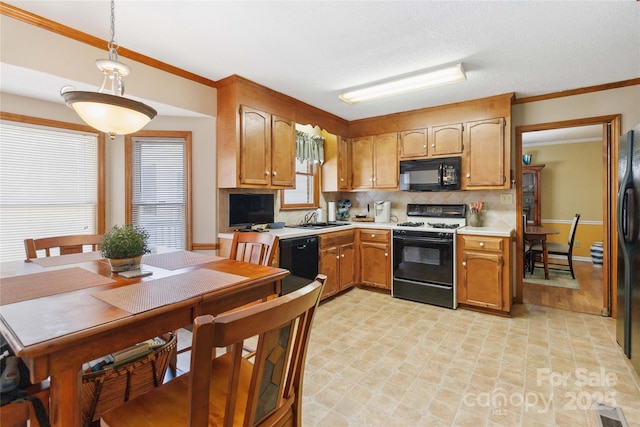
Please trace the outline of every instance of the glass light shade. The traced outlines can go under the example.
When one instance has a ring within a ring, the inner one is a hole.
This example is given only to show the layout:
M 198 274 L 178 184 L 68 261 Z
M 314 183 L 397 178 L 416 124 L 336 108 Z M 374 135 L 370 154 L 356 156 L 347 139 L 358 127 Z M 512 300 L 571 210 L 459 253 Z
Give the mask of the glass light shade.
M 368 101 L 411 92 L 442 85 L 464 81 L 467 79 L 461 63 L 448 67 L 436 69 L 430 69 L 393 78 L 373 83 L 340 93 L 339 98 L 345 102 L 351 104 Z
M 93 128 L 109 134 L 112 140 L 118 134 L 131 134 L 141 129 L 158 114 L 156 110 L 143 103 L 119 96 L 96 92 L 76 91 L 69 91 L 61 94 L 67 104 L 76 111 L 80 118 Z

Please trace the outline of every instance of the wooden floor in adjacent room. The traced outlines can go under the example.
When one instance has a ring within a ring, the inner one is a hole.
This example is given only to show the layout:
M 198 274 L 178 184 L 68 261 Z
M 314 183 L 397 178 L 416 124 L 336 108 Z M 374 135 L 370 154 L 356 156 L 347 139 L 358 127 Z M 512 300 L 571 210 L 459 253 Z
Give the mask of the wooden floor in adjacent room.
M 577 312 L 600 315 L 601 313 L 603 297 L 603 277 L 602 268 L 594 267 L 591 262 L 579 261 L 574 261 L 574 272 L 580 289 L 570 289 L 527 283 L 525 278 L 523 285 L 523 301 L 526 303 L 569 310 Z

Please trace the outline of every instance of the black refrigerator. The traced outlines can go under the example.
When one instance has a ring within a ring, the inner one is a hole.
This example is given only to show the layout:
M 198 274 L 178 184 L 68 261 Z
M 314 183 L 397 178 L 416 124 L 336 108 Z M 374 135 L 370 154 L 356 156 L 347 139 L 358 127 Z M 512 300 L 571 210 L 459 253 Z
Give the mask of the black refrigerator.
M 639 238 L 640 218 L 640 124 L 632 130 L 623 135 L 620 140 L 619 159 L 617 214 L 618 248 L 617 273 L 618 277 L 617 288 L 617 306 L 618 312 L 616 324 L 616 339 L 637 372 L 640 374 L 640 242 Z

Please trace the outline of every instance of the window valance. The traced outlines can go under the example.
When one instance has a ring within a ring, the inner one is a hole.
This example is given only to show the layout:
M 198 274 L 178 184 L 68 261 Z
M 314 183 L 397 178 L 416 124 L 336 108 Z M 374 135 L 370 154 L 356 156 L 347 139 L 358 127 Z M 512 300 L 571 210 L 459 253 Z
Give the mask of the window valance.
M 318 163 L 322 164 L 324 161 L 324 140 L 321 136 L 313 135 L 297 130 L 296 131 L 296 158 L 301 162 L 307 160 L 311 163 Z

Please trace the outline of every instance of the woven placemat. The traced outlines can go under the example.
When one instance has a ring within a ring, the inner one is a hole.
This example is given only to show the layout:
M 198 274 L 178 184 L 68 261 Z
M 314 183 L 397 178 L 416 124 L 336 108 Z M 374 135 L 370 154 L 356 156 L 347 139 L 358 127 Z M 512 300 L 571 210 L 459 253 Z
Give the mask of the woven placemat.
M 79 267 L 69 268 L 0 279 L 0 304 L 3 305 L 77 290 L 112 283 L 114 280 L 89 271 Z
M 188 299 L 220 288 L 246 280 L 247 277 L 228 273 L 204 269 L 189 272 L 156 280 L 142 282 L 132 285 L 93 294 L 93 296 L 130 313 L 135 314 Z
M 165 253 L 144 255 L 142 259 L 142 264 L 150 265 L 168 270 L 174 270 L 199 265 L 223 259 L 223 257 L 192 252 L 184 251 L 174 251 Z
M 41 266 L 46 267 L 73 264 L 90 261 L 104 259 L 99 251 L 91 251 L 93 252 L 88 252 L 73 254 L 47 257 L 31 259 L 31 261 Z

